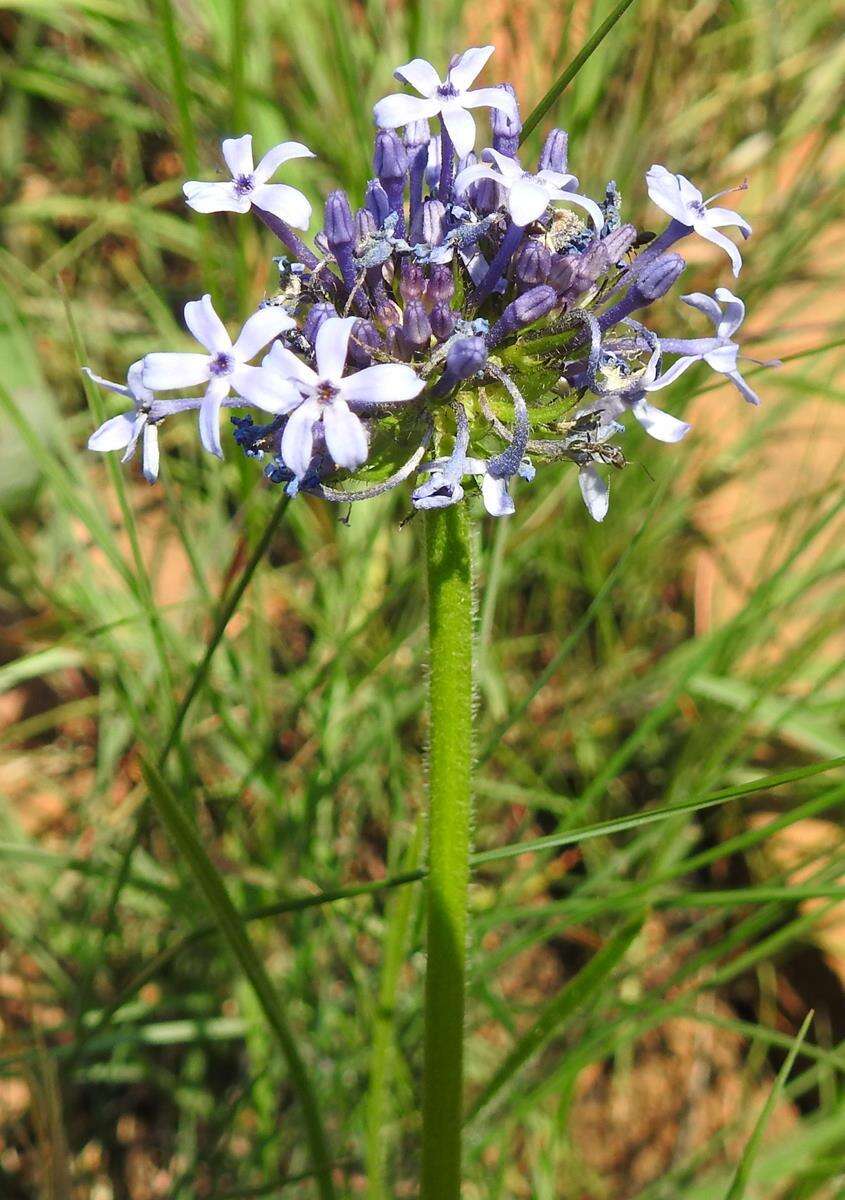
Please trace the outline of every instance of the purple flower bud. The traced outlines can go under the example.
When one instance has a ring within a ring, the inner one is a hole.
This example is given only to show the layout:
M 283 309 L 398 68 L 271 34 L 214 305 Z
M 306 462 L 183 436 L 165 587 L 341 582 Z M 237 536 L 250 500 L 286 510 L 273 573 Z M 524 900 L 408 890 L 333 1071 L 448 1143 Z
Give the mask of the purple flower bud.
M 666 294 L 673 286 L 684 270 L 686 265 L 685 260 L 676 252 L 666 252 L 649 261 L 637 275 L 635 288 L 646 302 L 651 303 Z
M 547 282 L 559 292 L 565 292 L 569 290 L 573 280 L 577 263 L 580 256 L 573 254 L 553 254 L 551 258 L 550 267 L 547 277 Z
M 412 352 L 429 347 L 432 335 L 432 328 L 424 306 L 420 300 L 410 300 L 405 307 L 402 328 L 402 339 L 406 347 Z
M 523 244 L 514 259 L 514 269 L 520 282 L 530 287 L 543 283 L 547 279 L 551 266 L 551 252 L 539 241 L 532 239 L 527 239 Z
M 487 215 L 493 212 L 499 207 L 501 199 L 499 186 L 493 179 L 483 179 L 469 187 L 468 192 L 478 212 L 483 215 Z
M 453 334 L 456 322 L 456 314 L 449 306 L 447 302 L 440 302 L 433 307 L 429 315 L 429 321 L 433 335 L 440 342 L 444 342 Z
M 332 248 L 351 245 L 354 241 L 355 229 L 352 213 L 348 199 L 343 190 L 336 190 L 329 193 L 325 205 L 325 234 L 328 245 Z
M 386 329 L 385 340 L 386 350 L 391 359 L 406 361 L 410 358 L 410 354 L 407 349 L 403 340 L 401 330 L 398 325 L 391 325 Z
M 594 241 L 583 253 L 569 253 L 565 255 L 554 255 L 547 281 L 554 289 L 570 298 L 576 298 L 591 288 L 609 267 L 608 255 L 603 242 Z
M 568 160 L 568 135 L 565 131 L 555 128 L 550 131 L 543 146 L 539 161 L 539 170 L 550 170 L 561 173 L 566 173 Z
M 491 109 L 491 124 L 493 139 L 493 146 L 497 151 L 515 159 L 519 146 L 519 137 L 522 130 L 522 124 L 519 114 L 517 98 L 512 85 L 505 83 L 500 87 L 512 96 L 516 105 L 516 115 L 513 119 L 506 113 L 497 109 Z
M 449 376 L 455 382 L 469 378 L 480 370 L 485 364 L 488 354 L 487 345 L 484 338 L 479 335 L 457 339 L 449 349 L 446 358 L 446 368 L 444 374 Z
M 381 228 L 390 212 L 390 203 L 386 192 L 378 180 L 371 180 L 367 186 L 365 197 L 365 206 L 374 216 L 377 227 Z
M 421 298 L 425 289 L 425 277 L 423 268 L 418 264 L 406 259 L 402 264 L 400 276 L 400 290 L 403 300 L 408 301 Z
M 404 145 L 396 133 L 391 130 L 381 130 L 376 134 L 373 164 L 374 171 L 389 193 L 389 185 L 398 180 L 404 180 L 408 167 L 408 158 Z
M 446 231 L 446 212 L 445 207 L 441 201 L 437 199 L 429 198 L 422 203 L 415 218 L 414 226 L 411 232 L 411 241 L 416 244 L 423 243 L 433 246 L 439 245 L 443 242 Z
M 430 302 L 435 304 L 450 300 L 456 291 L 452 269 L 448 264 L 435 264 L 430 269 L 430 274 L 426 290 L 426 297 Z
M 410 152 L 422 146 L 427 146 L 430 140 L 430 132 L 429 121 L 426 119 L 410 122 L 405 128 L 404 142 L 406 149 Z
M 382 349 L 384 345 L 383 340 L 372 323 L 366 320 L 358 320 L 352 328 L 349 344 L 349 356 L 354 365 L 361 367 L 369 366 L 372 361 L 371 350 Z
M 317 333 L 324 322 L 331 317 L 337 317 L 338 313 L 333 305 L 327 302 L 320 302 L 312 305 L 305 319 L 303 326 L 303 334 L 313 346 L 316 340 Z
M 364 208 L 357 211 L 355 215 L 355 249 L 357 254 L 361 253 L 366 243 L 377 231 L 376 219 L 369 209 Z
M 548 285 L 540 285 L 524 293 L 506 307 L 500 318 L 490 330 L 489 339 L 490 344 L 494 344 L 525 326 L 539 320 L 560 305 L 560 300 L 554 288 Z
M 609 264 L 617 264 L 629 250 L 633 247 L 637 234 L 635 227 L 631 224 L 623 224 L 606 235 L 602 240 L 608 258 Z

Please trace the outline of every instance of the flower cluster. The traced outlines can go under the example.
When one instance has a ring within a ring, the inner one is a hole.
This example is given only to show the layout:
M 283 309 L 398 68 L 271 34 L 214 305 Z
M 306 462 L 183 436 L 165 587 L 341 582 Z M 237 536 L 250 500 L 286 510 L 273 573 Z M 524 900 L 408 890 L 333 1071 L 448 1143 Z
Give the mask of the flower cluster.
M 144 476 L 154 481 L 159 463 L 158 426 L 171 414 L 196 409 L 202 446 L 221 457 L 220 408 L 258 409 L 270 420 L 234 415 L 235 440 L 249 457 L 264 459 L 266 476 L 287 488 L 346 502 L 374 497 L 413 477 L 412 505 L 419 510 L 461 503 L 468 483 L 477 483 L 491 515 L 512 513 L 511 482 L 534 477 L 534 461 L 567 459 L 576 464 L 586 508 L 600 522 L 608 510 L 607 468 L 626 465 L 616 441 L 628 413 L 657 440 L 675 443 L 690 427 L 649 400 L 699 360 L 731 379 L 747 401 L 759 402 L 737 368 L 739 348 L 732 339 L 744 316 L 744 304 L 726 288 L 681 297 L 713 323 L 714 337 L 664 339 L 642 324 L 642 312 L 670 290 L 686 267 L 674 244 L 694 232 L 726 252 L 736 276 L 742 264 L 738 247 L 719 230 L 732 225 L 748 238 L 750 226 L 731 209 L 712 206 L 686 178 L 654 165 L 646 175 L 649 197 L 671 220 L 662 234 L 642 234 L 619 217 L 620 194 L 612 181 L 599 203 L 583 194 L 568 167 L 568 135 L 556 128 L 547 137 L 535 172 L 519 160 L 521 121 L 516 97 L 508 85 L 472 88 L 494 48 L 488 45 L 454 57 L 443 81 L 430 63 L 418 58 L 395 71 L 418 95 L 399 92 L 375 104 L 374 175 L 357 210 L 342 190 L 330 193 L 313 250 L 295 232 L 309 229 L 312 208 L 301 191 L 270 179 L 286 162 L 312 153 L 296 141 L 273 147 L 254 165 L 251 135 L 222 141 L 229 181 L 185 183 L 185 201 L 198 212 L 251 212 L 281 240 L 280 290 L 250 316 L 233 342 L 207 295 L 184 306 L 184 321 L 201 351 L 152 353 L 130 366 L 126 386 L 91 377 L 131 401 L 131 410 L 107 421 L 89 440 L 91 450 L 124 449 L 128 459 L 141 439 Z M 492 146 L 477 153 L 475 109 L 489 109 Z M 343 472 L 356 472 L 352 486 L 343 486 Z

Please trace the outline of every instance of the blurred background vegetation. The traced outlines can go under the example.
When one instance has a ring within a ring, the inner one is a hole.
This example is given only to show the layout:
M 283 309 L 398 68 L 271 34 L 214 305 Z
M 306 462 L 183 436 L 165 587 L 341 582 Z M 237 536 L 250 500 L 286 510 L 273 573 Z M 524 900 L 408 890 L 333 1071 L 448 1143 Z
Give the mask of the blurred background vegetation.
M 507 522 L 478 518 L 478 852 L 547 836 L 553 845 L 478 863 L 472 890 L 473 956 L 469 1034 L 468 1200 L 693 1200 L 845 1197 L 845 940 L 842 770 L 806 775 L 812 764 L 845 755 L 842 706 L 845 155 L 842 133 L 845 9 L 824 0 L 637 0 L 556 105 L 554 121 L 570 130 L 573 168 L 592 195 L 616 178 L 630 219 L 654 228 L 642 175 L 655 160 L 692 177 L 707 195 L 749 178 L 737 205 L 754 225 L 738 290 L 750 307 L 745 350 L 782 367 L 746 371 L 765 400 L 755 412 L 705 374 L 688 373 L 670 395 L 696 426 L 682 446 L 660 446 L 632 428 L 604 526 L 589 523 L 569 464 L 544 468 Z M 87 410 L 79 361 L 115 379 L 146 350 L 182 346 L 181 305 L 207 288 L 233 327 L 274 287 L 273 244 L 261 226 L 188 214 L 179 196 L 183 178 L 214 178 L 220 137 L 252 130 L 260 150 L 287 137 L 305 141 L 319 156 L 287 171 L 316 204 L 338 184 L 359 193 L 370 173 L 371 103 L 391 89 L 391 69 L 418 53 L 442 65 L 452 52 L 490 39 L 498 49 L 487 76 L 516 84 L 525 114 L 612 8 L 605 0 L 360 0 L 207 0 L 22 0 L 0 4 L 0 407 L 0 720 L 0 1192 L 4 1200 L 313 1197 L 298 1108 L 254 997 L 206 924 L 209 914 L 149 808 L 139 758 L 159 755 L 212 632 L 219 599 L 241 574 L 279 499 L 228 440 L 225 465 L 202 455 L 191 419 L 166 428 L 163 482 L 154 488 L 83 447 L 101 412 Z M 351 513 L 301 499 L 285 511 L 169 756 L 167 775 L 242 910 L 383 881 L 422 861 L 424 621 L 419 522 L 403 524 L 408 498 L 397 494 Z M 414 1196 L 421 1031 L 421 886 L 417 882 L 251 921 L 250 934 L 282 998 L 320 1099 L 342 1196 Z M 645 910 L 646 924 L 616 968 L 577 998 L 566 986 L 632 914 Z M 728 283 L 723 255 L 687 242 L 686 292 Z M 701 331 L 674 296 L 654 319 L 660 332 Z M 783 1090 L 772 1087 L 809 1010 L 815 1018 Z M 638 823 L 649 808 L 685 805 L 671 820 Z M 767 1132 L 741 1160 L 767 1096 Z M 749 781 L 788 773 L 791 781 L 743 795 Z M 530 162 L 550 121 L 525 146 Z

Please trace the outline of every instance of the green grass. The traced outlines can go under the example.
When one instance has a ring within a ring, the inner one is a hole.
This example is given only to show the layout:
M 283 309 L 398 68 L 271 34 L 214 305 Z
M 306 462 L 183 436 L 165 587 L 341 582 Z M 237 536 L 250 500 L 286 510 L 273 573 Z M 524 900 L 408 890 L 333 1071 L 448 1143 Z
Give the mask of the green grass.
M 293 136 L 318 153 L 286 175 L 317 203 L 335 185 L 360 189 L 368 177 L 369 104 L 390 89 L 390 70 L 416 53 L 440 61 L 473 39 L 493 38 L 529 112 L 617 6 L 590 2 L 494 11 L 457 0 L 184 5 L 45 0 L 3 6 L 0 22 L 0 410 L 0 600 L 2 604 L 0 776 L 0 1194 L 11 1199 L 150 1195 L 151 1178 L 169 1200 L 328 1194 L 308 1155 L 306 1128 L 325 1130 L 337 1196 L 412 1197 L 418 1175 L 422 1000 L 425 618 L 421 527 L 398 494 L 343 513 L 314 501 L 284 507 L 228 442 L 223 466 L 202 455 L 189 420 L 167 427 L 163 482 L 154 489 L 83 447 L 107 397 L 86 394 L 78 363 L 115 376 L 147 349 L 180 344 L 179 306 L 206 288 L 233 326 L 272 284 L 272 243 L 261 228 L 189 215 L 178 198 L 183 177 L 214 178 L 219 137 L 252 128 L 259 148 Z M 842 986 L 824 954 L 836 943 L 825 919 L 842 905 L 845 730 L 842 725 L 843 487 L 834 421 L 841 420 L 845 312 L 837 288 L 843 252 L 842 32 L 826 0 L 636 1 L 590 57 L 524 145 L 530 157 L 552 119 L 571 130 L 573 168 L 593 193 L 615 177 L 632 218 L 650 227 L 642 175 L 654 160 L 689 174 L 709 194 L 749 176 L 742 207 L 755 225 L 738 291 L 750 304 L 748 353 L 785 360 L 779 371 L 748 368 L 765 401 L 755 413 L 693 371 L 670 393 L 673 412 L 696 406 L 696 429 L 680 447 L 663 447 L 632 431 L 604 526 L 589 524 L 569 465 L 548 467 L 517 493 L 517 515 L 497 526 L 477 513 L 478 745 L 468 1008 L 466 1200 L 833 1200 L 842 1194 L 845 1112 Z M 601 1089 L 648 1117 L 648 1068 L 677 1100 L 669 1123 L 654 1110 L 649 1157 L 630 1158 L 608 1099 L 603 1154 L 584 1114 Z M 741 587 L 741 602 L 708 625 L 697 574 L 704 554 Z M 679 1085 L 655 1047 L 683 1024 L 694 1027 L 700 1052 Z M 722 261 L 704 248 L 683 280 L 685 292 L 725 282 Z M 656 318 L 660 330 L 699 329 L 674 300 Z M 712 1123 L 706 1100 L 720 1090 L 735 1098 Z M 712 1043 L 733 1047 L 729 1066 L 708 1066 Z M 302 1074 L 278 1051 L 288 1033 Z

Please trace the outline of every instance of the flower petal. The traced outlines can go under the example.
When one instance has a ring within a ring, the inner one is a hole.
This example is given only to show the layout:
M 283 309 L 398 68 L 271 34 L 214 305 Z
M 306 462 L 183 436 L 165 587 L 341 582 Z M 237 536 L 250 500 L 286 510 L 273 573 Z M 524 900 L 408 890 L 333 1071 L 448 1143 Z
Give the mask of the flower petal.
M 717 323 L 717 336 L 727 338 L 731 337 L 743 322 L 745 315 L 745 303 L 727 288 L 720 287 L 715 290 L 715 297 L 724 308 L 721 318 Z
M 323 422 L 327 447 L 335 463 L 340 467 L 353 470 L 365 462 L 368 454 L 368 445 L 366 432 L 359 418 L 351 412 L 344 398 L 337 398 L 323 410 Z
M 222 401 L 228 393 L 230 388 L 230 377 L 221 377 L 212 380 L 203 398 L 199 411 L 199 426 L 201 441 L 205 449 L 220 458 L 224 457 L 220 440 L 219 417 Z
M 312 369 L 287 348 L 276 342 L 262 361 L 262 366 L 277 371 L 286 378 L 293 380 L 305 387 L 312 387 L 318 382 L 318 376 Z
M 718 347 L 703 355 L 703 359 L 712 370 L 726 374 L 736 369 L 739 348 L 737 344 L 732 342 L 727 342 L 724 346 Z
M 238 138 L 224 139 L 221 145 L 221 149 L 224 160 L 231 173 L 232 177 L 236 178 L 241 175 L 252 175 L 254 168 L 253 163 L 252 140 L 252 134 L 246 134 Z
M 378 364 L 363 369 L 342 379 L 341 384 L 341 393 L 343 398 L 348 401 L 368 402 L 381 404 L 407 401 L 417 396 L 425 388 L 425 381 L 419 378 L 412 368 L 403 364 Z
M 459 194 L 466 190 L 471 185 L 481 179 L 490 179 L 497 183 L 504 182 L 501 174 L 493 168 L 481 163 L 468 166 L 458 173 L 454 180 L 454 190 Z
M 503 112 L 514 122 L 517 117 L 517 107 L 515 98 L 503 87 L 478 88 L 461 96 L 460 101 L 463 107 L 468 109 L 472 108 L 485 107 L 493 108 Z
M 285 310 L 279 306 L 271 305 L 258 310 L 247 319 L 232 349 L 234 357 L 242 362 L 248 362 L 266 345 L 284 331 L 295 327 L 295 322 Z
M 738 370 L 726 372 L 726 376 L 732 381 L 747 402 L 757 406 L 760 404 L 760 398 L 746 382 Z
M 580 468 L 579 473 L 579 485 L 583 499 L 588 511 L 593 519 L 598 522 L 602 522 L 606 517 L 609 507 L 609 488 L 607 483 L 594 466 L 591 464 Z
M 384 98 L 374 106 L 373 112 L 376 125 L 382 128 L 396 128 L 418 120 L 431 118 L 441 110 L 441 102 L 439 98 L 430 99 L 414 97 L 401 93 L 397 93 Z
M 749 223 L 736 212 L 726 208 L 716 206 L 706 208 L 706 219 L 712 227 L 734 226 L 739 227 L 744 238 L 751 236 L 752 228 Z
M 142 446 L 142 471 L 145 479 L 151 484 L 157 480 L 160 460 L 158 434 L 158 426 L 148 421 L 144 426 Z
M 207 354 L 191 353 L 162 352 L 147 354 L 143 361 L 143 385 L 155 391 L 194 386 L 207 381 L 210 377 L 209 358 Z
M 448 72 L 448 79 L 458 91 L 466 91 L 481 71 L 496 48 L 492 44 L 487 46 L 470 48 L 458 57 L 457 61 L 450 68 Z
M 281 446 L 282 457 L 286 465 L 298 479 L 302 479 L 307 473 L 313 454 L 313 428 L 320 415 L 320 409 L 315 401 L 306 400 L 290 415 L 282 435 Z
M 230 337 L 214 308 L 209 294 L 204 294 L 200 300 L 188 302 L 184 309 L 184 320 L 188 329 L 200 344 L 213 354 L 230 352 L 232 345 Z
M 271 213 L 295 228 L 306 230 L 310 224 L 312 208 L 310 203 L 302 192 L 286 184 L 261 184 L 252 192 L 251 199 L 254 206 Z
M 440 78 L 432 64 L 421 58 L 416 58 L 394 70 L 394 76 L 417 90 L 422 97 L 431 98 L 442 84 Z
M 481 484 L 482 497 L 487 512 L 492 516 L 499 517 L 512 515 L 515 511 L 515 505 L 508 491 L 508 478 L 494 477 L 485 471 Z
M 466 109 L 454 104 L 442 110 L 441 117 L 459 159 L 469 153 L 474 147 L 476 136 L 475 122 L 471 114 Z
M 342 318 L 330 316 L 319 328 L 316 339 L 315 350 L 318 378 L 340 381 L 346 362 L 349 337 L 357 319 L 353 317 Z
M 654 163 L 645 176 L 649 196 L 654 204 L 670 216 L 688 226 L 692 223 L 687 202 L 682 191 L 681 181 L 684 177 L 675 175 L 663 166 Z M 683 182 L 692 187 L 687 179 Z M 699 195 L 699 201 L 703 198 Z
M 133 440 L 136 420 L 134 413 L 122 413 L 106 421 L 88 438 L 87 449 L 94 451 L 110 451 L 126 447 Z
M 692 365 L 701 360 L 701 355 L 687 355 L 679 358 L 658 378 L 646 386 L 645 390 L 649 392 L 661 390 L 672 383 Z
M 734 277 L 738 276 L 742 265 L 742 259 L 739 251 L 732 241 L 709 225 L 706 217 L 698 219 L 693 223 L 694 230 L 703 238 L 723 249 L 728 255 L 731 261 Z
M 520 179 L 524 173 L 522 168 L 517 159 L 503 154 L 492 148 L 488 148 L 483 152 L 483 156 L 493 161 L 501 175 L 510 180 Z
M 528 178 L 521 178 L 514 181 L 509 188 L 507 203 L 510 215 L 515 225 L 523 227 L 528 225 L 537 220 L 547 209 L 549 202 L 549 195 L 547 189 Z
M 722 318 L 722 310 L 715 298 L 704 293 L 697 292 L 680 296 L 683 303 L 704 313 L 717 328 Z
M 287 413 L 300 404 L 302 400 L 301 395 L 293 383 L 276 371 L 263 367 L 240 365 L 231 375 L 231 384 L 235 391 L 247 401 L 266 412 L 277 414 Z
M 186 202 L 191 208 L 200 213 L 210 213 L 227 211 L 243 213 L 249 211 L 250 203 L 248 196 L 238 196 L 232 183 L 189 181 L 182 186 Z
M 632 408 L 633 415 L 647 433 L 656 440 L 666 443 L 674 443 L 679 441 L 691 430 L 691 425 L 678 419 L 663 411 L 649 404 L 644 398 L 634 404 Z
M 129 386 L 118 384 L 96 374 L 88 366 L 83 366 L 81 369 L 84 374 L 99 386 L 109 391 L 128 399 L 133 399 L 133 392 Z
M 597 230 L 601 231 L 605 222 L 605 216 L 601 209 L 593 200 L 578 193 L 554 189 L 551 194 L 553 199 L 582 208 L 590 215 Z
M 303 144 L 295 141 L 289 141 L 277 145 L 266 152 L 252 173 L 256 184 L 264 184 L 281 165 L 293 159 L 307 157 L 315 157 L 314 153 Z
M 149 402 L 153 400 L 153 395 L 151 391 L 143 385 L 143 358 L 130 365 L 127 372 L 127 384 L 129 391 L 134 398 L 141 402 Z

